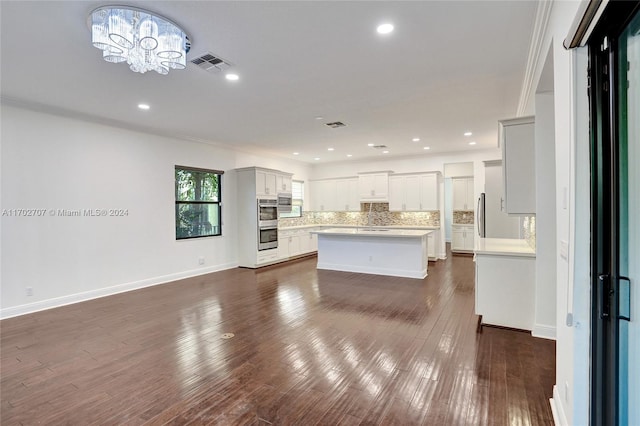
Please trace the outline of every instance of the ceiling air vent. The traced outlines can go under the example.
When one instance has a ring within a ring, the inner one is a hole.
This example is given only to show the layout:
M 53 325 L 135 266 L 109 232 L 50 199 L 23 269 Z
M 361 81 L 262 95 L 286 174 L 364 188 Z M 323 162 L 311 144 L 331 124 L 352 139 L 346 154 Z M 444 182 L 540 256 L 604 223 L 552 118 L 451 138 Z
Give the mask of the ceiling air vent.
M 225 70 L 232 66 L 232 64 L 210 53 L 207 53 L 190 60 L 190 62 L 207 71 L 213 73 L 217 73 Z
M 388 147 L 385 145 L 373 145 L 372 148 L 377 149 L 385 149 Z
M 337 128 L 344 127 L 347 125 L 341 122 L 337 121 L 336 122 L 326 123 L 324 124 L 332 128 Z

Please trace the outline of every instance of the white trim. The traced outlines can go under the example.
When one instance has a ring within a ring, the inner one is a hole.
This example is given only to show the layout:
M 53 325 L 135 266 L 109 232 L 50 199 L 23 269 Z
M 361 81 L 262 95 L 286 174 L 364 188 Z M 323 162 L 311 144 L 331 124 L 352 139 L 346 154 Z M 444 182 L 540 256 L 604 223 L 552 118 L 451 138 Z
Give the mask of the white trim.
M 69 295 L 54 298 L 27 304 L 1 309 L 0 310 L 0 319 L 5 319 L 18 316 L 77 303 L 130 291 L 162 284 L 170 283 L 178 280 L 216 272 L 237 267 L 238 263 L 229 263 L 220 265 L 161 276 L 103 288 Z
M 536 324 L 534 324 L 532 331 L 532 336 L 535 337 L 548 339 L 552 340 L 556 340 L 556 326 L 551 326 Z
M 536 10 L 536 16 L 530 44 L 523 82 L 516 115 L 521 116 L 525 114 L 530 99 L 535 92 L 536 88 L 536 70 L 541 67 L 538 66 L 539 61 L 544 61 L 547 56 L 540 53 L 543 52 L 543 44 L 553 5 L 553 0 L 548 1 L 540 1 Z
M 566 417 L 557 386 L 558 385 L 554 385 L 553 390 L 553 398 L 549 399 L 550 403 L 555 425 L 558 426 L 568 426 L 568 421 L 567 423 Z

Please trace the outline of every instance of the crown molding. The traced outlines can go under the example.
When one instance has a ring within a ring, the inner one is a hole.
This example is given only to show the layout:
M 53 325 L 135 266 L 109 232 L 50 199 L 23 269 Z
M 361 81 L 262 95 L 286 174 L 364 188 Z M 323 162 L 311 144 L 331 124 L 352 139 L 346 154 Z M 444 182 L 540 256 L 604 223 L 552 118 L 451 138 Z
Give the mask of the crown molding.
M 531 39 L 523 83 L 516 114 L 518 117 L 526 114 L 526 109 L 530 99 L 534 95 L 535 89 L 535 85 L 536 71 L 539 67 L 546 57 L 546 51 L 544 51 L 544 44 L 545 36 L 554 2 L 554 0 L 546 0 L 538 2 L 536 11 L 536 16 L 532 33 Z

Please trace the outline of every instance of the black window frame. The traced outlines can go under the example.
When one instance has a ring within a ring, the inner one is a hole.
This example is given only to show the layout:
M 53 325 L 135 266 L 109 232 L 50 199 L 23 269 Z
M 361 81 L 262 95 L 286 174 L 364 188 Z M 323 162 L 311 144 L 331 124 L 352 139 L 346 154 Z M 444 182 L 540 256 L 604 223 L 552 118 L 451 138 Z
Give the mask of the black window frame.
M 186 166 L 175 165 L 174 170 L 175 207 L 175 235 L 176 241 L 188 240 L 190 239 L 216 237 L 222 235 L 222 226 L 223 222 L 222 217 L 222 178 L 224 171 Z M 178 170 L 193 172 L 212 174 L 217 176 L 217 201 L 205 201 L 199 200 L 187 201 L 178 199 L 178 185 L 177 174 Z M 182 205 L 196 205 L 217 206 L 217 213 L 218 221 L 217 225 L 212 226 L 212 232 L 202 235 L 198 235 L 180 236 L 178 232 L 179 208 Z

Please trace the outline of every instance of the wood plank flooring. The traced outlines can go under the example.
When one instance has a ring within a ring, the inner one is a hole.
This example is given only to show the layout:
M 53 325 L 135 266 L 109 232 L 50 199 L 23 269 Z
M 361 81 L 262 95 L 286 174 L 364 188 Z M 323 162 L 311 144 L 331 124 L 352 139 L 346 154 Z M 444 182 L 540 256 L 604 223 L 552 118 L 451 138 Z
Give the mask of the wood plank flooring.
M 6 320 L 0 322 L 1 423 L 5 425 L 60 424 L 80 425 L 103 424 L 335 425 L 553 425 L 549 402 L 555 375 L 555 342 L 531 337 L 528 333 L 486 327 L 477 335 L 474 311 L 474 265 L 471 257 L 449 256 L 448 260 L 429 264 L 429 277 L 421 280 L 315 270 L 315 257 L 262 270 L 234 269 Z M 220 338 L 227 331 L 236 335 L 227 340 Z

